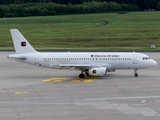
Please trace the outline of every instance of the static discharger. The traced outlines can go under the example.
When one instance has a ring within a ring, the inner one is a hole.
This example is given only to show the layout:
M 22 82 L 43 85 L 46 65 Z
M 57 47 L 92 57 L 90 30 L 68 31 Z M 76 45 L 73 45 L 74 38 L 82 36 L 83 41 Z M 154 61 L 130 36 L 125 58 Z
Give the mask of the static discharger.
M 61 82 L 67 80 L 69 78 L 49 78 L 47 79 L 41 81 L 43 82 Z

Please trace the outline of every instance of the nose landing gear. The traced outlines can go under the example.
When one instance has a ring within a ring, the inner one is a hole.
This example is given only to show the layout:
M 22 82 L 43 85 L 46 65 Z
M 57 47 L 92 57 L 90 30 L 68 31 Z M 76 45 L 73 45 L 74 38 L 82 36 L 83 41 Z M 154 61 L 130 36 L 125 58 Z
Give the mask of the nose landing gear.
M 135 68 L 134 71 L 134 77 L 138 77 L 138 75 L 137 70 L 139 69 Z

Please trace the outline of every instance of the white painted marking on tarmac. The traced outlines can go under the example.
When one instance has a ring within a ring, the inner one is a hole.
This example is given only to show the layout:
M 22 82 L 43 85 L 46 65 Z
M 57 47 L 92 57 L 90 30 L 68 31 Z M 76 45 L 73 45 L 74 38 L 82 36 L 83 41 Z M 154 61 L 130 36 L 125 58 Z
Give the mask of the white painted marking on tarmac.
M 102 113 L 95 116 L 90 120 L 95 120 L 104 115 L 108 113 L 109 112 L 110 112 L 115 109 L 116 109 L 120 106 L 124 104 L 124 103 L 128 101 L 129 100 L 127 100 L 120 102 L 120 103 L 113 106 L 103 112 Z
M 146 107 L 142 108 L 133 108 L 126 104 L 121 104 L 119 107 L 118 105 L 116 109 L 120 111 L 124 114 L 141 114 L 145 116 L 160 116 L 160 114 L 150 108 Z M 115 104 L 109 104 L 107 105 L 102 105 L 104 106 L 98 105 L 97 104 L 96 108 L 102 110 L 107 109 L 113 106 L 115 106 Z
M 160 96 L 137 96 L 133 97 L 119 97 L 105 98 L 93 98 L 83 99 L 86 100 L 112 100 L 125 99 L 142 99 L 147 98 L 145 99 L 150 98 L 160 98 Z
M 158 115 L 158 113 L 150 108 L 147 107 L 143 108 L 132 108 L 128 105 L 126 104 L 124 104 L 120 106 L 116 109 L 120 110 L 123 114 L 139 114 L 139 113 L 145 116 L 156 116 L 160 116 L 160 115 Z
M 160 102 L 160 100 L 151 100 L 150 102 L 157 103 L 155 102 Z
M 145 100 L 144 100 L 140 103 L 145 103 L 147 101 Z
M 145 106 L 147 104 L 131 104 L 129 105 L 138 106 Z

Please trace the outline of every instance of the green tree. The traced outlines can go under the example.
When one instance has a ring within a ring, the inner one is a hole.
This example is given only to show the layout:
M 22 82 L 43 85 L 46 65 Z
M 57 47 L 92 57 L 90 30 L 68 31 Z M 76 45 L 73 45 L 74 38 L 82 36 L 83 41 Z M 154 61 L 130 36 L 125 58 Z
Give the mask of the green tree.
M 160 1 L 159 1 L 157 6 L 157 10 L 159 10 L 160 12 Z

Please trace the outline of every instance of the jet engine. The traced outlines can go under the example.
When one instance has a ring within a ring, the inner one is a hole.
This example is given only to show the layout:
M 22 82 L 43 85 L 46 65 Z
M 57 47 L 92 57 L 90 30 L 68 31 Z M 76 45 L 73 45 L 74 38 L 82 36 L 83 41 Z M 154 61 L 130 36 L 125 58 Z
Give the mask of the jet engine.
M 87 69 L 85 70 L 85 74 L 88 76 L 105 76 L 107 73 L 107 68 L 103 67 L 99 67 L 101 68 L 95 68 Z

